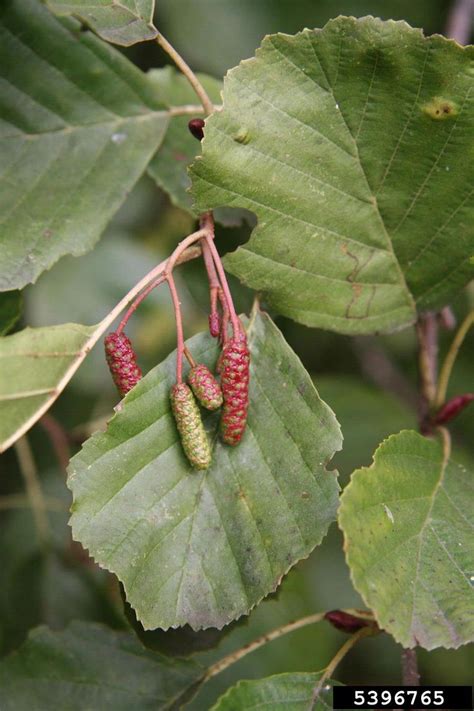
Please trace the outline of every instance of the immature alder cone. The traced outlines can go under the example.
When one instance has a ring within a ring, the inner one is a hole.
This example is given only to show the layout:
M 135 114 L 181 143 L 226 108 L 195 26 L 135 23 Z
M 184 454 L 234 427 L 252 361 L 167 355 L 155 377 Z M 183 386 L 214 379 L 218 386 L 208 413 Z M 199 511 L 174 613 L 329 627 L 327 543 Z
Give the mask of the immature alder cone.
M 198 469 L 207 469 L 211 462 L 211 450 L 198 407 L 190 387 L 185 383 L 181 383 L 173 386 L 170 393 L 172 411 L 175 418 L 183 449 L 192 466 Z
M 123 333 L 110 332 L 106 337 L 104 341 L 106 359 L 115 384 L 119 392 L 122 397 L 133 388 L 142 377 L 142 372 L 136 361 L 136 357 L 131 343 L 127 336 Z
M 196 398 L 202 406 L 209 410 L 216 410 L 222 405 L 223 399 L 221 387 L 208 367 L 202 364 L 192 367 L 188 376 L 188 382 L 191 387 Z
M 249 372 L 250 356 L 245 333 L 240 333 L 228 341 L 224 346 L 220 360 L 221 385 L 224 401 L 221 418 L 220 431 L 222 440 L 227 444 L 234 446 L 240 442 L 246 426 L 249 398 Z

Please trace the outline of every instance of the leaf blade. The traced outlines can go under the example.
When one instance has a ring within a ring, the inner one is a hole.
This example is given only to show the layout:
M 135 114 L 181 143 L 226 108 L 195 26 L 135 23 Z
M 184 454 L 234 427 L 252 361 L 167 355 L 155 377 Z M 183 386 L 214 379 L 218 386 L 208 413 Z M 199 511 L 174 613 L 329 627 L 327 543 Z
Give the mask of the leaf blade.
M 165 133 L 168 117 L 144 75 L 121 55 L 89 33 L 80 33 L 74 20 L 58 21 L 36 0 L 10 0 L 0 9 L 0 63 L 2 76 L 0 98 L 0 144 L 5 157 L 4 180 L 1 203 L 0 291 L 23 287 L 65 254 L 79 255 L 91 248 L 112 216 L 142 173 Z M 55 54 L 49 51 L 51 40 L 55 45 Z
M 278 35 L 266 37 L 255 57 L 229 72 L 224 83 L 224 110 L 208 120 L 202 155 L 191 167 L 194 197 L 200 211 L 225 204 L 248 208 L 256 213 L 260 223 L 247 244 L 225 258 L 227 267 L 248 285 L 268 293 L 271 304 L 284 315 L 311 326 L 320 326 L 345 333 L 362 333 L 399 328 L 413 322 L 416 300 L 423 309 L 435 301 L 424 298 L 424 287 L 438 289 L 436 300 L 440 303 L 469 279 L 468 261 L 474 242 L 474 234 L 465 217 L 470 207 L 465 193 L 471 168 L 462 150 L 474 144 L 468 104 L 461 106 L 474 85 L 468 69 L 473 53 L 441 38 L 426 38 L 403 23 L 338 17 L 322 30 L 306 30 L 294 36 Z M 452 78 L 446 121 L 427 115 L 429 99 L 445 90 L 445 76 Z M 396 226 L 418 190 L 421 197 L 403 231 Z M 454 135 L 457 126 L 460 138 L 449 149 L 450 165 L 445 166 L 444 133 Z M 430 52 L 430 66 L 420 80 L 419 66 Z M 423 260 L 415 266 L 413 250 L 426 250 Z M 436 250 L 428 228 L 437 220 Z M 413 154 L 418 162 L 409 171 Z M 449 235 L 440 227 L 449 223 Z
M 211 711 L 250 711 L 269 704 L 271 698 L 271 709 L 281 709 L 285 711 L 305 711 L 309 708 L 319 711 L 324 711 L 332 709 L 332 687 L 337 683 L 329 679 L 319 694 L 317 700 L 313 702 L 313 693 L 322 674 L 316 673 L 284 673 L 260 679 L 240 681 L 232 687 L 216 702 Z
M 84 706 L 105 708 L 112 703 L 116 709 L 168 709 L 177 708 L 174 704 L 197 688 L 202 672 L 201 667 L 191 661 L 182 660 L 176 661 L 155 653 L 147 652 L 134 637 L 126 633 L 113 631 L 101 625 L 75 621 L 62 631 L 52 631 L 45 627 L 39 627 L 31 632 L 27 641 L 17 652 L 4 659 L 0 664 L 0 687 L 6 711 L 25 711 L 32 706 L 40 711 L 51 708 L 51 698 L 55 698 L 59 707 L 80 711 Z
M 465 469 L 446 457 L 439 442 L 430 441 L 413 431 L 404 431 L 388 438 L 377 450 L 371 467 L 357 470 L 341 498 L 339 522 L 344 533 L 346 554 L 355 586 L 375 613 L 380 624 L 406 647 L 418 645 L 430 650 L 439 646 L 455 648 L 473 639 L 474 629 L 470 612 L 474 595 L 470 576 L 474 562 L 474 550 L 468 517 L 472 504 L 470 477 Z
M 300 557 L 306 557 L 324 535 L 338 505 L 336 477 L 323 468 L 341 442 L 335 418 L 313 389 L 311 382 L 269 318 L 256 315 L 249 328 L 249 343 L 253 357 L 251 408 L 247 434 L 240 446 L 231 450 L 216 441 L 213 464 L 207 472 L 193 472 L 184 457 L 169 410 L 169 388 L 173 382 L 174 355 L 148 374 L 126 399 L 119 414 L 111 420 L 107 433 L 92 438 L 71 462 L 69 482 L 74 498 L 71 521 L 74 537 L 87 547 L 100 564 L 116 573 L 125 587 L 127 598 L 146 630 L 188 624 L 194 629 L 220 627 L 250 610 L 262 598 L 277 587 L 283 576 Z M 212 366 L 216 356 L 216 348 L 209 336 L 200 335 L 189 343 L 195 358 Z M 286 529 L 284 541 L 275 536 L 275 521 Z M 211 415 L 207 426 L 215 433 L 216 417 Z M 110 526 L 119 528 L 110 538 Z
M 48 4 L 51 10 L 59 15 L 71 15 L 86 23 L 100 36 L 107 41 L 123 46 L 128 46 L 156 38 L 158 33 L 153 24 L 154 0 L 143 0 L 139 3 L 128 0 L 123 0 L 104 6 L 103 2 L 94 2 L 94 0 L 48 0 Z

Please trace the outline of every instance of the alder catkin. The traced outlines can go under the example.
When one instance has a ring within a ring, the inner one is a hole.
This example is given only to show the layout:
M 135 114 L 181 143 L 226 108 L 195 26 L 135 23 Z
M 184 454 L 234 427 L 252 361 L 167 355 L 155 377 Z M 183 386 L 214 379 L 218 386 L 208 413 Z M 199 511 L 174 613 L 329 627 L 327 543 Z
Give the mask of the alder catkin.
M 195 396 L 199 403 L 208 410 L 216 410 L 223 404 L 223 397 L 221 388 L 218 382 L 208 367 L 202 364 L 199 364 L 191 368 L 187 380 L 192 389 Z
M 221 439 L 227 444 L 234 446 L 240 442 L 246 426 L 249 400 L 249 374 L 250 355 L 245 334 L 241 333 L 231 339 L 225 344 L 220 361 L 221 386 L 224 400 L 220 425 L 220 431 Z
M 142 372 L 136 361 L 136 356 L 129 338 L 123 333 L 110 332 L 105 338 L 104 342 L 106 359 L 113 379 L 119 393 L 122 397 L 132 389 L 142 377 Z
M 212 453 L 207 436 L 196 401 L 190 388 L 186 383 L 175 384 L 171 389 L 170 396 L 172 410 L 185 454 L 192 466 L 198 469 L 207 469 L 211 462 Z

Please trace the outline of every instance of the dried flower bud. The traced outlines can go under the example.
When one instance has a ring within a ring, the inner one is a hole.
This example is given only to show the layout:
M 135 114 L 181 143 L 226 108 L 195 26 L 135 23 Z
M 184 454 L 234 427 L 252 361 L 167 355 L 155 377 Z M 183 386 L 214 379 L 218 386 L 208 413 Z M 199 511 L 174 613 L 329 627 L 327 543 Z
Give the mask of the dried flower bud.
M 448 422 L 460 414 L 474 399 L 474 393 L 470 393 L 458 396 L 455 396 L 442 406 L 434 418 L 435 424 L 440 425 Z
M 207 436 L 196 401 L 190 388 L 186 383 L 175 384 L 171 389 L 170 395 L 172 411 L 176 422 L 183 449 L 188 459 L 192 466 L 198 469 L 207 469 L 211 462 L 212 454 Z
M 142 377 L 142 372 L 136 361 L 136 356 L 129 338 L 123 333 L 110 332 L 105 338 L 104 342 L 106 359 L 115 384 L 119 392 L 122 397 L 133 388 Z
M 222 440 L 227 444 L 234 446 L 240 442 L 246 426 L 249 398 L 249 374 L 250 355 L 245 334 L 243 333 L 233 337 L 225 344 L 220 361 L 221 384 L 224 401 L 221 419 L 220 432 Z
M 196 139 L 201 140 L 204 138 L 204 131 L 203 131 L 205 123 L 203 119 L 199 118 L 192 118 L 188 123 L 188 127 L 191 133 Z
M 328 612 L 324 615 L 325 619 L 331 623 L 338 630 L 352 634 L 364 627 L 377 627 L 375 620 L 370 619 L 353 615 L 342 610 L 333 610 Z
M 199 364 L 191 368 L 188 377 L 188 382 L 191 387 L 196 398 L 202 406 L 209 410 L 216 410 L 223 404 L 223 397 L 221 387 L 212 373 L 206 365 Z

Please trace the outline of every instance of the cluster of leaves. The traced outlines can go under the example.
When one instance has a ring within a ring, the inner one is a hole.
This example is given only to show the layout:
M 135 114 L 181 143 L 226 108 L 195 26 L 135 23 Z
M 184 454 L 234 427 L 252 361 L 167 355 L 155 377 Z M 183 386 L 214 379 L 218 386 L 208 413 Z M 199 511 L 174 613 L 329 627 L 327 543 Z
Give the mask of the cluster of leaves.
M 224 259 L 227 269 L 249 287 L 262 293 L 270 309 L 299 323 L 352 335 L 391 331 L 412 325 L 420 311 L 442 307 L 472 278 L 473 70 L 474 51 L 438 36 L 427 38 L 404 23 L 339 17 L 321 30 L 266 37 L 255 57 L 227 73 L 220 110 L 207 119 L 201 153 L 179 110 L 196 100 L 185 80 L 170 68 L 143 73 L 105 40 L 124 45 L 160 37 L 152 22 L 153 0 L 113 3 L 49 0 L 50 10 L 37 0 L 7 0 L 0 9 L 0 145 L 4 158 L 0 256 L 0 333 L 8 333 L 21 313 L 20 291 L 66 254 L 79 255 L 91 249 L 140 176 L 147 172 L 175 204 L 193 216 L 212 209 L 224 224 L 230 220 L 226 207 L 253 212 L 259 222 L 249 241 Z M 244 615 L 278 587 L 285 574 L 319 544 L 337 516 L 354 584 L 380 625 L 404 646 L 456 648 L 474 639 L 472 615 L 474 556 L 471 532 L 472 488 L 468 473 L 442 444 L 408 429 L 392 436 L 378 447 L 371 467 L 355 470 L 340 503 L 336 472 L 326 467 L 343 442 L 335 414 L 320 398 L 307 372 L 270 318 L 255 308 L 246 324 L 252 366 L 248 430 L 240 447 L 227 449 L 216 439 L 217 416 L 209 412 L 204 423 L 214 446 L 212 466 L 205 472 L 194 472 L 181 452 L 169 405 L 175 353 L 151 370 L 129 394 L 104 431 L 91 437 L 70 463 L 68 485 L 73 495 L 72 534 L 101 566 L 116 574 L 144 631 L 189 626 L 195 631 L 221 627 Z M 206 679 L 206 671 L 193 661 L 173 661 L 156 652 L 146 651 L 132 635 L 77 622 L 61 633 L 37 629 L 19 652 L 0 665 L 0 686 L 7 708 L 47 707 L 51 694 L 67 708 L 98 706 L 176 708 Z M 111 312 L 97 325 L 66 324 L 25 330 L 0 338 L 0 448 L 7 449 L 47 411 L 116 316 Z M 251 708 L 271 690 L 277 708 L 305 708 L 317 682 L 316 675 L 286 675 L 239 685 L 223 696 L 214 709 Z M 213 369 L 217 354 L 215 343 L 204 332 L 193 337 L 190 348 L 199 360 Z M 219 81 L 200 76 L 213 101 L 221 102 Z M 320 709 L 329 705 L 321 694 Z

